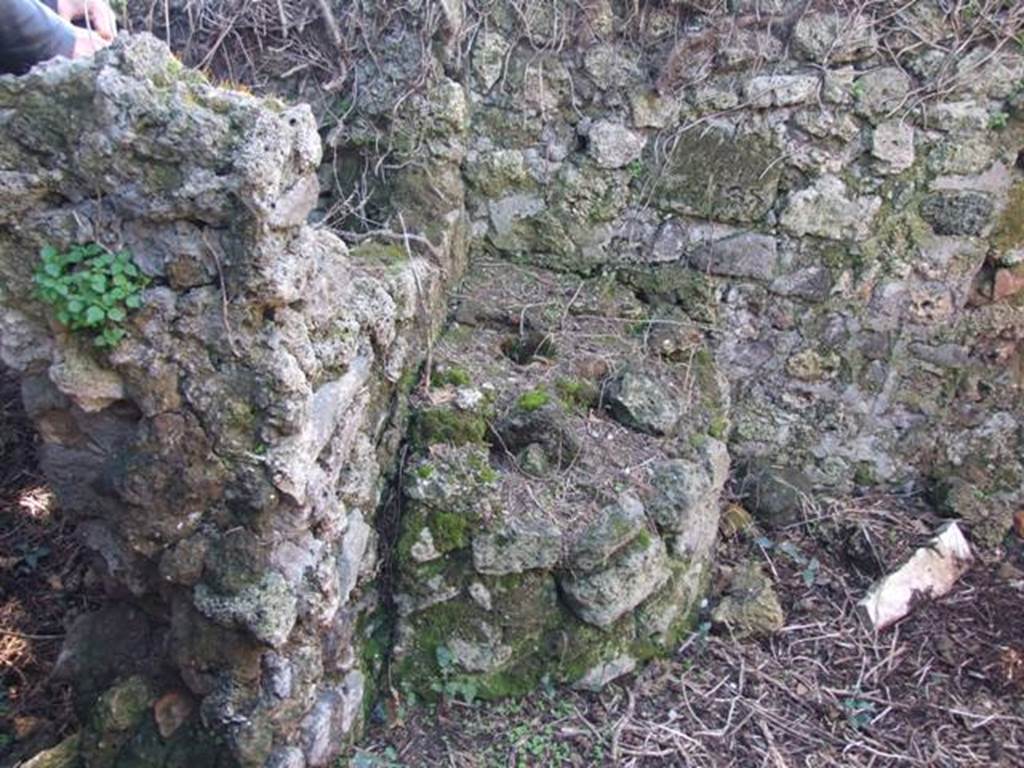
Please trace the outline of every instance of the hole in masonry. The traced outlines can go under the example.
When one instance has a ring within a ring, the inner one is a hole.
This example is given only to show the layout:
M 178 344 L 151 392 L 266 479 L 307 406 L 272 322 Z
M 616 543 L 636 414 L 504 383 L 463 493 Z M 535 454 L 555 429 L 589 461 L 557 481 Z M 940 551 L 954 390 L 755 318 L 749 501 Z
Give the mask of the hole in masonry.
M 506 357 L 520 365 L 526 365 L 538 359 L 550 360 L 556 358 L 556 347 L 550 335 L 533 331 L 520 336 L 514 336 L 506 338 L 501 345 L 502 352 Z

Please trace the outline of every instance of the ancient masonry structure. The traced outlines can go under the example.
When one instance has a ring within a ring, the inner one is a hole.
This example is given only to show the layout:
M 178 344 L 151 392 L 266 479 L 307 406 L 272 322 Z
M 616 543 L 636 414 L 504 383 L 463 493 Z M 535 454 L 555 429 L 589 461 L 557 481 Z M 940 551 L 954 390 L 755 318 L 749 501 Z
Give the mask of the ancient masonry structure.
M 938 2 L 833 4 L 740 0 L 726 13 L 692 3 L 497 1 L 473 9 L 449 0 L 383 15 L 375 50 L 352 66 L 344 110 L 301 107 L 212 86 L 148 36 L 127 37 L 89 62 L 50 64 L 21 79 L 0 79 L 0 355 L 22 378 L 25 404 L 43 439 L 43 466 L 109 586 L 110 604 L 73 626 L 56 672 L 73 682 L 84 726 L 73 745 L 86 766 L 327 766 L 355 735 L 385 681 L 388 696 L 501 697 L 550 683 L 595 689 L 674 647 L 694 624 L 706 592 L 726 479 L 766 524 L 792 523 L 805 495 L 875 487 L 925 490 L 968 525 L 976 545 L 998 544 L 1024 497 L 1024 123 L 1024 56 L 1017 42 L 981 33 L 965 48 L 948 44 L 948 9 Z M 94 242 L 129 251 L 150 283 L 111 350 L 63 327 L 34 286 L 41 250 Z M 387 127 L 394 172 L 362 190 L 384 228 L 343 242 L 314 218 L 364 180 Z

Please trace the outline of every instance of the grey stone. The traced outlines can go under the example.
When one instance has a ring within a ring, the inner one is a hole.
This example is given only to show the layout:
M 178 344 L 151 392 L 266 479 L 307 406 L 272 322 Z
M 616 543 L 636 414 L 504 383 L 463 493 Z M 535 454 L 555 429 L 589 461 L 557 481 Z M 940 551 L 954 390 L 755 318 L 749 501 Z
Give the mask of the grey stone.
M 620 124 L 605 120 L 601 120 L 590 126 L 588 134 L 588 147 L 589 153 L 599 167 L 609 169 L 623 168 L 641 157 L 646 141 L 646 137 Z
M 756 563 L 748 563 L 738 567 L 731 577 L 726 595 L 712 611 L 712 619 L 715 624 L 723 627 L 733 638 L 740 639 L 772 635 L 785 625 L 785 617 L 771 581 Z
M 494 428 L 501 439 L 503 449 L 515 454 L 525 451 L 532 445 L 541 448 L 546 462 L 549 466 L 565 468 L 569 466 L 575 461 L 581 450 L 580 444 L 568 422 L 566 414 L 558 402 L 550 402 L 536 409 L 526 410 L 517 407 L 495 424 Z
M 778 260 L 776 238 L 753 232 L 745 232 L 717 240 L 705 246 L 696 248 L 690 254 L 689 261 L 695 269 L 725 276 L 769 280 L 774 276 Z
M 449 637 L 447 645 L 458 665 L 467 671 L 484 673 L 494 671 L 506 663 L 512 657 L 512 648 L 501 642 L 501 630 L 482 620 L 469 629 L 475 630 L 474 636 L 480 639 L 468 640 L 458 636 Z
M 622 87 L 639 78 L 639 68 L 636 60 L 623 47 L 608 43 L 600 43 L 587 49 L 583 57 L 584 69 L 598 87 L 603 90 Z
M 887 121 L 876 126 L 872 138 L 872 154 L 881 164 L 884 173 L 899 173 L 913 166 L 915 159 L 915 148 L 914 143 L 915 131 L 913 126 L 901 121 Z
M 652 244 L 650 254 L 650 261 L 657 263 L 664 263 L 678 261 L 684 256 L 688 248 L 689 242 L 687 235 L 687 228 L 680 222 L 673 218 L 669 218 L 660 225 Z
M 600 627 L 608 627 L 647 598 L 666 583 L 670 575 L 664 542 L 657 535 L 643 534 L 633 540 L 608 567 L 588 574 L 577 574 L 571 571 L 563 573 L 559 579 L 562 589 L 575 613 L 582 620 Z
M 75 341 L 69 340 L 60 346 L 48 371 L 49 377 L 56 387 L 87 413 L 100 411 L 125 396 L 124 381 L 115 371 L 104 368 L 89 354 L 84 354 Z
M 638 128 L 654 128 L 661 129 L 671 126 L 678 120 L 681 109 L 681 103 L 671 95 L 665 95 L 639 90 L 632 90 L 630 96 L 631 113 L 634 126 Z
M 648 505 L 650 515 L 660 528 L 676 535 L 675 551 L 688 557 L 703 557 L 708 553 L 718 529 L 720 497 L 728 476 L 729 459 L 725 444 L 710 438 L 701 450 L 702 456 L 697 462 L 678 458 L 653 465 L 650 483 L 653 489 Z
M 863 14 L 843 15 L 813 11 L 801 15 L 793 29 L 791 44 L 798 54 L 814 62 L 835 64 L 846 63 L 871 56 L 877 48 L 878 40 L 871 18 Z
M 988 226 L 993 216 L 994 206 L 990 197 L 983 193 L 963 191 L 965 192 L 942 192 L 927 196 L 921 203 L 921 215 L 932 227 L 938 235 L 964 235 L 977 236 L 982 234 Z
M 901 69 L 894 67 L 882 67 L 870 71 L 859 77 L 853 85 L 857 111 L 873 118 L 886 116 L 902 106 L 913 85 L 911 78 Z
M 287 641 L 297 617 L 297 599 L 291 588 L 279 573 L 271 572 L 264 575 L 257 583 L 246 586 L 234 594 L 218 594 L 205 584 L 198 584 L 194 589 L 195 606 L 210 619 L 225 626 L 240 626 L 250 631 L 256 639 L 272 647 L 280 647 Z
M 579 679 L 571 684 L 573 689 L 596 692 L 604 688 L 607 684 L 635 670 L 637 666 L 637 660 L 628 654 L 623 654 L 607 661 L 601 662 L 590 669 Z
M 927 157 L 928 169 L 936 174 L 964 175 L 981 173 L 992 164 L 995 154 L 995 147 L 988 137 L 983 134 L 971 134 L 964 136 L 951 136 L 933 147 Z
M 605 392 L 607 407 L 614 418 L 623 424 L 639 431 L 655 435 L 669 435 L 675 432 L 683 414 L 677 394 L 663 383 L 641 372 L 627 370 L 613 378 Z
M 750 79 L 744 86 L 744 100 L 756 108 L 784 107 L 792 106 L 812 101 L 817 95 L 820 81 L 817 75 L 762 75 Z
M 790 524 L 801 519 L 804 505 L 811 494 L 811 484 L 807 476 L 798 470 L 786 468 L 777 468 L 755 461 L 747 467 L 739 487 L 739 492 L 744 496 L 746 504 L 758 519 L 772 526 L 780 526 Z
M 782 275 L 771 283 L 770 290 L 780 295 L 815 302 L 821 302 L 828 298 L 833 283 L 831 270 L 826 267 L 812 266 L 787 275 Z
M 501 35 L 492 31 L 483 31 L 476 38 L 471 58 L 471 64 L 479 88 L 483 91 L 488 91 L 496 84 L 502 73 L 506 56 L 509 48 L 509 42 Z
M 569 567 L 576 571 L 588 572 L 604 566 L 611 558 L 646 528 L 646 519 L 643 506 L 637 498 L 628 494 L 623 494 L 615 503 L 605 506 L 574 543 L 570 547 Z
M 80 735 L 76 733 L 66 738 L 55 746 L 40 752 L 20 765 L 24 768 L 77 768 L 81 765 L 80 742 Z
M 351 732 L 362 707 L 365 684 L 364 675 L 358 671 L 349 672 L 341 684 L 322 691 L 311 709 L 302 722 L 303 748 L 307 767 L 320 768 L 332 764 L 339 751 L 341 740 Z
M 287 746 L 278 749 L 273 753 L 268 761 L 267 768 L 306 768 L 306 763 L 304 754 L 299 748 L 292 746 Z
M 410 548 L 410 555 L 416 562 L 421 563 L 429 562 L 441 557 L 442 553 L 437 550 L 431 533 L 429 528 L 425 526 L 419 530 L 417 539 Z
M 768 138 L 757 135 L 734 134 L 728 131 L 716 129 L 688 131 L 680 136 L 656 181 L 654 193 L 657 204 L 668 211 L 733 222 L 753 222 L 765 215 L 775 202 L 783 164 L 776 162 L 780 152 Z
M 491 575 L 513 574 L 535 569 L 550 569 L 559 561 L 562 547 L 562 530 L 552 522 L 542 519 L 511 518 L 500 522 L 495 529 L 480 531 L 473 536 L 472 545 L 474 567 L 479 573 Z
M 809 235 L 836 240 L 847 240 L 862 241 L 868 238 L 872 232 L 872 223 L 881 207 L 881 199 L 876 196 L 851 197 L 842 181 L 835 176 L 826 175 L 821 177 L 811 186 L 791 195 L 781 218 L 782 226 L 799 235 Z

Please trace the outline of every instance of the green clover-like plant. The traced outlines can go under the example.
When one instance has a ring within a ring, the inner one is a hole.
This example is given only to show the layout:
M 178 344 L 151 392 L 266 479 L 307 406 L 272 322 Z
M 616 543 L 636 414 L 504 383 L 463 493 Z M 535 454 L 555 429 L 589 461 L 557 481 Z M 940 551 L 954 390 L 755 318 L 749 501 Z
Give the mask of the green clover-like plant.
M 39 298 L 52 307 L 58 322 L 73 331 L 92 331 L 95 346 L 108 348 L 116 346 L 126 335 L 123 325 L 130 311 L 142 306 L 142 292 L 150 281 L 134 263 L 131 254 L 126 251 L 113 252 L 96 243 L 74 245 L 64 253 L 51 246 L 45 246 L 40 253 L 41 262 L 34 275 Z

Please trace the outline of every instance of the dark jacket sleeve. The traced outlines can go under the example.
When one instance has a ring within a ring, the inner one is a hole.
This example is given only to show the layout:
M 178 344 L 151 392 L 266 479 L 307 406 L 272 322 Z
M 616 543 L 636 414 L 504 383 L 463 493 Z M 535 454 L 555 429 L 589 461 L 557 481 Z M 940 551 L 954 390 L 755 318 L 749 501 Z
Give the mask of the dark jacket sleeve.
M 22 74 L 34 65 L 59 55 L 70 56 L 74 46 L 74 35 L 70 26 L 37 0 L 0 0 L 0 73 Z M 51 3 L 55 8 L 56 0 Z

